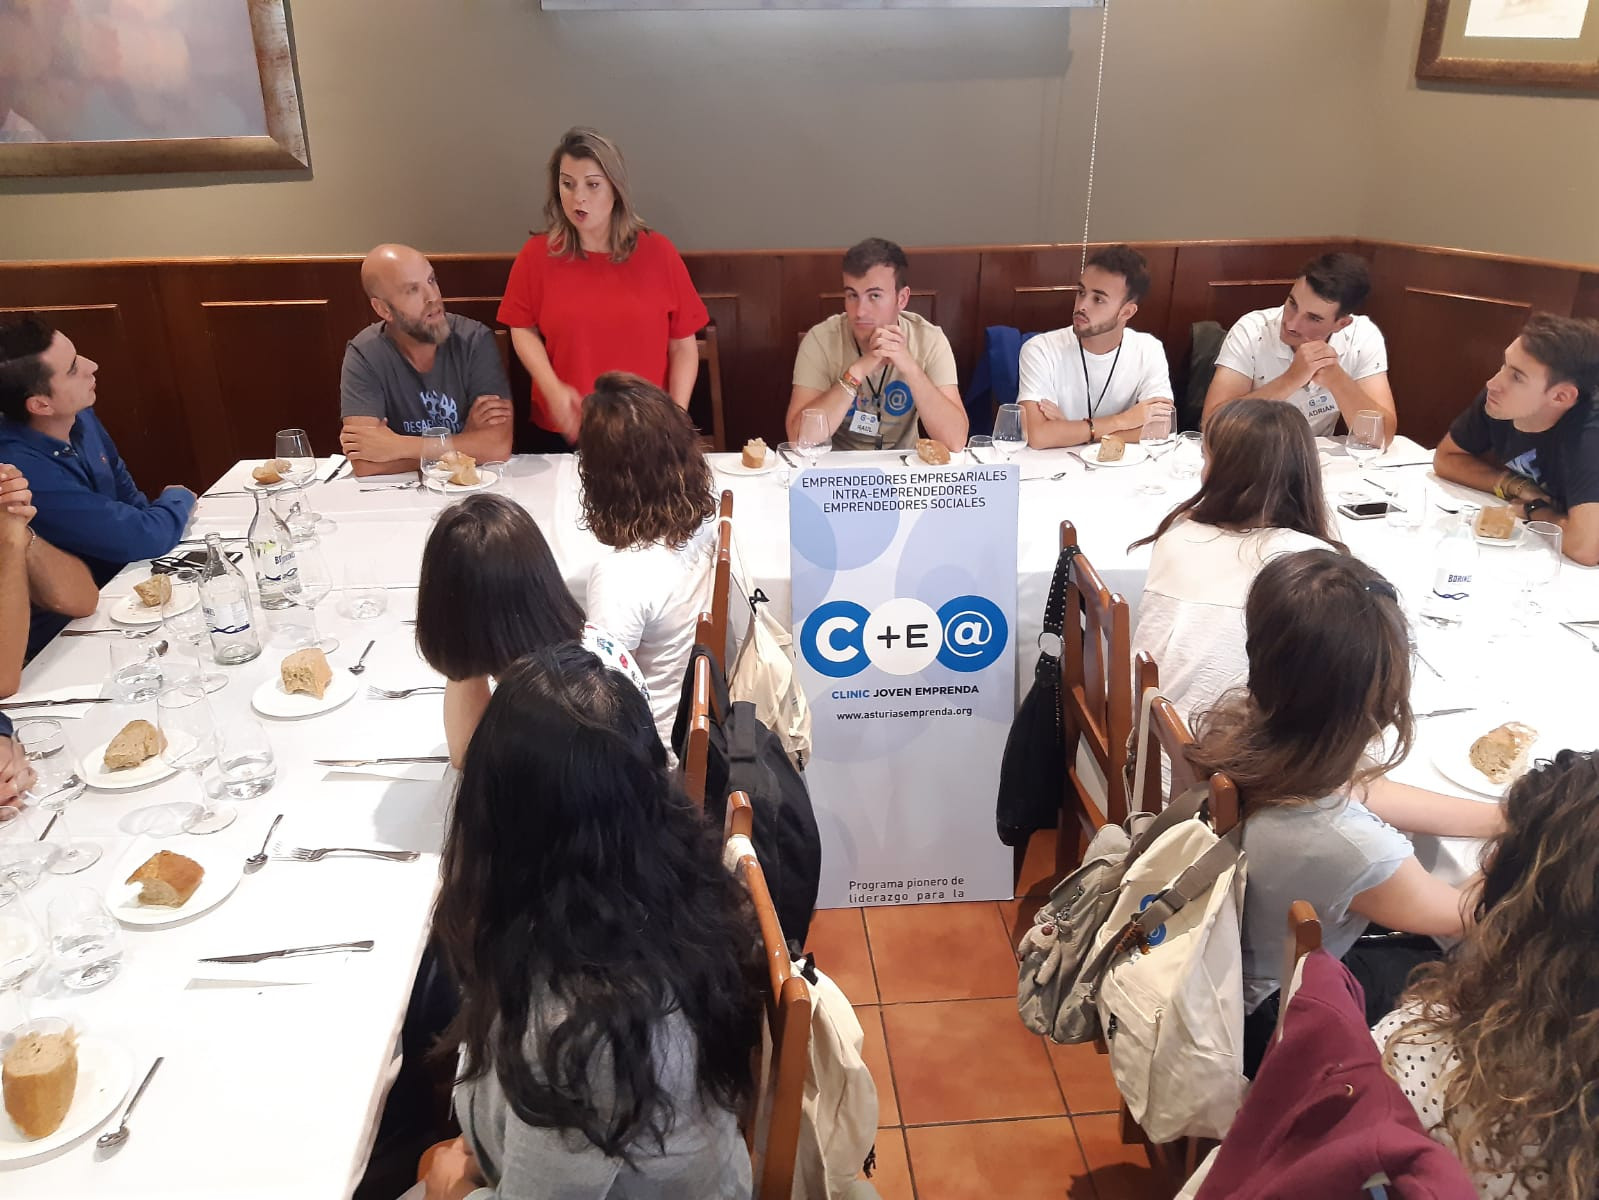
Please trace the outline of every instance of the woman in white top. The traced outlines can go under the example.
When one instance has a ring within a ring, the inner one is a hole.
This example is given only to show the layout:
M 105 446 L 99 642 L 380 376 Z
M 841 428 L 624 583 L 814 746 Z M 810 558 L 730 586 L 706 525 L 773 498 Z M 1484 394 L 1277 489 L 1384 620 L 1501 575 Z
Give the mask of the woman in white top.
M 1593 1200 L 1599 1189 L 1599 920 L 1599 754 L 1565 751 L 1538 765 L 1512 787 L 1503 806 L 1507 830 L 1488 850 L 1475 906 L 1475 924 L 1448 960 L 1422 968 L 1396 1010 L 1379 1022 L 1373 1034 L 1385 1051 L 1384 1061 L 1435 1140 L 1457 1149 L 1484 1197 L 1548 1196 L 1552 1200 Z
M 584 403 L 578 443 L 583 523 L 609 551 L 591 569 L 586 598 L 589 619 L 633 651 L 646 681 L 657 729 L 668 750 L 683 678 L 695 640 L 697 617 L 710 608 L 716 540 L 716 505 L 710 470 L 691 419 L 659 388 L 637 376 L 614 372 L 601 375 Z
M 1152 534 L 1129 547 L 1154 543 L 1133 641 L 1134 652 L 1147 651 L 1158 664 L 1161 690 L 1187 722 L 1246 679 L 1244 604 L 1251 586 L 1264 563 L 1277 554 L 1317 548 L 1346 548 L 1332 535 L 1316 447 L 1304 416 L 1291 405 L 1265 400 L 1240 400 L 1215 413 L 1205 427 L 1205 466 L 1198 492 L 1169 512 Z

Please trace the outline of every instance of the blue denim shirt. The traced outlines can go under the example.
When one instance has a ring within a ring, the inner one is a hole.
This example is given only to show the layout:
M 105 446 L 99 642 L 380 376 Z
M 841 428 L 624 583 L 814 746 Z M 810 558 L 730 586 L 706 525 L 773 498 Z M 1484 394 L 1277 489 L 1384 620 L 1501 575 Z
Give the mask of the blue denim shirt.
M 57 547 L 84 560 L 97 584 L 104 585 L 130 561 L 157 557 L 170 551 L 183 533 L 196 501 L 188 490 L 169 486 L 153 504 L 135 485 L 112 440 L 91 409 L 80 412 L 66 442 L 44 434 L 28 425 L 0 419 L 0 461 L 16 466 L 28 479 L 37 513 L 32 524 L 38 535 Z M 66 623 L 66 618 L 34 610 L 28 652 L 30 657 Z

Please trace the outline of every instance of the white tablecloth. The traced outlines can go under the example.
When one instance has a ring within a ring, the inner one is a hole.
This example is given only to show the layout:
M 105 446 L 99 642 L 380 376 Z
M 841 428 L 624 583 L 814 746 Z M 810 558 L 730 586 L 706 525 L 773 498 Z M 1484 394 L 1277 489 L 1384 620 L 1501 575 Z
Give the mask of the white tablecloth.
M 124 931 L 127 964 L 118 980 L 88 996 L 37 1000 L 38 1013 L 61 1012 L 133 1052 L 139 1076 L 158 1053 L 167 1061 L 135 1115 L 131 1141 L 103 1161 L 88 1138 L 43 1161 L 0 1169 L 7 1197 L 344 1197 L 359 1176 L 391 1072 L 396 1039 L 434 896 L 447 785 L 329 773 L 310 759 L 443 752 L 439 697 L 384 702 L 362 696 L 311 721 L 265 721 L 280 764 L 278 784 L 221 834 L 167 840 L 171 849 L 226 847 L 241 859 L 254 851 L 274 813 L 286 814 L 276 840 L 288 845 L 364 844 L 422 850 L 414 864 L 336 858 L 312 865 L 273 860 L 217 908 L 174 928 Z M 1574 743 L 1593 736 L 1572 727 L 1599 662 L 1556 617 L 1599 618 L 1599 573 L 1566 565 L 1531 636 L 1508 636 L 1500 618 L 1514 550 L 1484 549 L 1479 617 L 1459 631 L 1418 630 L 1421 652 L 1448 680 L 1418 668 L 1414 697 L 1419 710 L 1470 704 L 1480 711 L 1454 719 L 1485 730 L 1511 714 L 1492 707 L 1494 695 L 1526 696 L 1513 715 Z M 1019 529 L 1018 680 L 1027 686 L 1062 517 L 1075 521 L 1085 550 L 1115 588 L 1137 604 L 1149 550 L 1127 551 L 1182 494 L 1174 481 L 1163 496 L 1138 492 L 1163 466 L 1087 471 L 1063 451 L 1023 452 Z M 372 637 L 377 640 L 362 682 L 397 687 L 440 682 L 413 652 L 414 585 L 428 529 L 445 498 L 412 490 L 374 490 L 382 481 L 345 478 L 309 489 L 310 502 L 339 526 L 323 543 L 340 576 L 389 585 L 390 612 L 373 622 L 345 620 L 334 595 L 318 610 L 323 629 L 342 640 L 332 665 L 342 672 Z M 755 476 L 727 472 L 730 456 L 714 456 L 718 486 L 733 489 L 738 545 L 750 586 L 763 589 L 785 623 L 789 615 L 786 469 Z M 511 463 L 504 490 L 534 513 L 579 601 L 600 546 L 579 527 L 575 459 L 522 457 Z M 47 900 L 74 885 L 106 886 L 133 842 L 137 810 L 193 796 L 193 779 L 179 776 L 134 792 L 88 792 L 69 810 L 72 830 L 105 846 L 102 862 L 78 877 L 48 877 L 25 901 L 43 921 Z M 1424 594 L 1444 516 L 1433 503 L 1460 490 L 1433 482 L 1425 528 L 1411 533 L 1378 521 L 1341 523 L 1349 547 L 1388 574 L 1407 599 Z M 109 638 L 57 638 L 26 671 L 20 696 L 98 693 L 106 675 Z M 377 942 L 372 954 L 302 959 L 227 983 L 196 980 L 200 956 L 365 938 Z M 212 699 L 221 720 L 244 716 L 254 687 L 273 676 L 286 647 L 270 644 L 256 662 L 225 670 L 230 683 Z M 1432 753 L 1455 736 L 1449 718 L 1422 721 L 1420 742 L 1397 779 L 1465 795 L 1433 766 Z M 153 705 L 101 705 L 64 722 L 80 754 L 137 716 L 154 719 Z M 189 533 L 244 534 L 254 507 L 248 496 L 203 499 Z M 1440 874 L 1458 881 L 1474 868 L 1479 847 L 1468 842 L 1418 838 L 1418 854 Z M 1325 459 L 1329 495 L 1372 490 L 1349 459 Z M 141 563 L 107 586 L 100 613 L 74 627 L 108 628 L 107 608 L 145 573 Z M 1430 472 L 1418 465 L 1365 474 L 1418 489 Z M 1402 439 L 1388 452 L 1390 461 L 1425 459 L 1425 451 Z M 238 488 L 251 464 L 239 464 L 213 490 Z

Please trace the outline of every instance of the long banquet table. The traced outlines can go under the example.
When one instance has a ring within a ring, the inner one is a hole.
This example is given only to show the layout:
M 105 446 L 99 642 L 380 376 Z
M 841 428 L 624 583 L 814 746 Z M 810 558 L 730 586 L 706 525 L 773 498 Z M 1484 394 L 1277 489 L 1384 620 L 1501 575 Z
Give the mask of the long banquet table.
M 124 929 L 125 965 L 116 981 L 87 995 L 46 994 L 34 1000 L 35 1015 L 60 1014 L 129 1051 L 138 1078 L 156 1054 L 167 1060 L 134 1118 L 130 1142 L 106 1156 L 87 1138 L 40 1160 L 0 1166 L 9 1197 L 346 1197 L 359 1177 L 394 1066 L 395 1043 L 433 902 L 448 785 L 441 768 L 400 768 L 390 778 L 316 767 L 312 759 L 444 752 L 438 695 L 379 701 L 363 694 L 333 712 L 300 721 L 263 720 L 278 756 L 278 783 L 266 796 L 241 803 L 238 822 L 220 834 L 162 839 L 168 849 L 243 858 L 255 850 L 275 813 L 286 814 L 274 841 L 284 846 L 369 845 L 420 850 L 413 863 L 334 858 L 310 865 L 274 858 L 215 909 L 164 929 Z M 1432 763 L 1434 752 L 1459 740 L 1462 721 L 1483 730 L 1505 718 L 1492 696 L 1528 697 L 1512 714 L 1573 745 L 1594 738 L 1574 723 L 1599 661 L 1556 617 L 1599 618 L 1599 572 L 1565 565 L 1530 633 L 1512 633 L 1501 617 L 1512 579 L 1511 550 L 1484 549 L 1478 615 L 1459 631 L 1418 630 L 1417 709 L 1474 705 L 1476 713 L 1422 722 L 1419 744 L 1396 778 L 1463 795 Z M 346 620 L 332 597 L 316 613 L 324 630 L 342 641 L 330 661 L 343 672 L 371 638 L 377 642 L 361 682 L 396 688 L 440 683 L 414 652 L 412 617 L 421 552 L 441 497 L 345 477 L 309 488 L 310 502 L 339 526 L 322 543 L 342 582 L 385 584 L 390 611 L 373 621 Z M 1182 494 L 1144 495 L 1138 487 L 1164 467 L 1088 470 L 1064 451 L 1020 454 L 1018 679 L 1026 686 L 1062 517 L 1075 520 L 1085 552 L 1135 605 L 1148 566 L 1148 549 L 1128 550 Z M 1426 489 L 1429 516 L 1420 531 L 1339 519 L 1350 548 L 1388 574 L 1409 602 L 1427 590 L 1434 542 L 1447 517 L 1436 504 L 1467 493 L 1429 479 L 1424 449 L 1399 438 L 1385 461 L 1417 464 L 1363 472 L 1331 445 L 1323 460 L 1330 501 L 1345 491 L 1373 492 L 1363 479 L 1401 480 L 1412 496 Z M 87 792 L 68 810 L 72 833 L 104 846 L 102 861 L 81 876 L 49 876 L 24 900 L 43 923 L 47 901 L 76 884 L 107 888 L 124 859 L 147 848 L 136 831 L 150 807 L 193 798 L 193 779 L 179 775 L 134 792 Z M 747 476 L 730 456 L 713 456 L 718 486 L 733 490 L 738 544 L 748 586 L 762 588 L 786 623 L 789 609 L 786 469 Z M 575 461 L 569 456 L 526 456 L 512 461 L 503 488 L 536 517 L 579 601 L 600 548 L 580 526 Z M 26 670 L 20 697 L 99 694 L 107 672 L 107 637 L 57 638 Z M 255 662 L 224 670 L 230 682 L 212 699 L 220 721 L 242 717 L 286 650 L 277 614 L 267 614 L 275 642 Z M 19 712 L 16 717 L 60 715 L 80 755 L 138 715 L 154 719 L 153 703 Z M 302 958 L 238 971 L 201 969 L 200 956 L 372 938 L 372 953 Z M 204 497 L 188 534 L 243 535 L 254 507 L 246 495 Z M 1476 867 L 1477 843 L 1418 838 L 1418 853 L 1438 873 L 1458 882 Z M 137 563 L 106 587 L 99 612 L 73 628 L 112 629 L 106 610 L 145 572 Z M 243 462 L 211 489 L 231 492 L 248 477 Z M 848 462 L 893 464 L 893 456 L 865 454 Z

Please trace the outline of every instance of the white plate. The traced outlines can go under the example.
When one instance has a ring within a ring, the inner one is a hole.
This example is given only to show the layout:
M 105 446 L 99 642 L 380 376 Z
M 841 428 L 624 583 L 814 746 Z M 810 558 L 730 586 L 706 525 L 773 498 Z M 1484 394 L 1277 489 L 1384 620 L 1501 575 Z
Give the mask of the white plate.
M 1519 719 L 1540 732 L 1527 758 L 1529 768 L 1541 757 L 1552 757 L 1559 747 L 1553 744 L 1544 727 L 1537 719 L 1518 718 L 1501 712 L 1485 716 L 1480 713 L 1464 715 L 1436 732 L 1431 754 L 1434 766 L 1448 779 L 1461 787 L 1485 797 L 1502 799 L 1515 779 L 1497 785 L 1470 763 L 1469 748 L 1477 739 L 1507 721 Z
M 333 678 L 320 700 L 306 693 L 288 693 L 283 690 L 280 672 L 276 672 L 252 694 L 251 703 L 255 710 L 263 716 L 281 719 L 291 719 L 311 717 L 330 711 L 344 704 L 355 696 L 360 686 L 357 679 L 344 670 L 335 669 Z
M 968 460 L 967 451 L 963 449 L 951 449 L 950 460 L 948 464 L 933 464 L 923 461 L 914 450 L 901 454 L 901 463 L 912 470 L 933 471 L 945 471 L 963 468 L 972 465 Z
M 55 1132 L 40 1139 L 26 1139 L 7 1116 L 0 1115 L 0 1162 L 16 1162 L 43 1155 L 67 1145 L 94 1131 L 113 1114 L 126 1096 L 133 1081 L 134 1066 L 132 1056 L 120 1045 L 92 1035 L 78 1037 L 78 1077 L 72 1103 L 62 1124 Z
M 1098 451 L 1097 447 L 1084 448 L 1080 451 L 1087 466 L 1092 469 L 1103 468 L 1120 468 L 1132 466 L 1146 461 L 1149 457 L 1147 448 L 1139 443 L 1126 443 L 1124 455 L 1121 459 L 1102 463 L 1097 457 Z
M 185 839 L 179 844 L 172 839 L 154 840 L 141 837 L 118 864 L 105 891 L 105 902 L 110 911 L 122 924 L 132 927 L 157 927 L 184 921 L 210 910 L 229 897 L 239 884 L 243 869 L 243 860 L 236 849 L 227 849 L 208 843 L 197 846 L 191 843 L 202 839 Z M 175 908 L 137 903 L 141 885 L 125 883 L 128 877 L 161 849 L 171 850 L 197 862 L 205 873 L 199 886 L 189 900 Z
M 163 620 L 163 606 L 150 607 L 145 605 L 135 592 L 130 592 L 111 605 L 107 615 L 117 623 L 139 626 L 158 625 Z M 194 607 L 199 601 L 197 588 L 188 584 L 174 584 L 173 595 L 176 604 L 173 612 L 184 612 Z
M 1474 535 L 1478 544 L 1486 546 L 1502 548 L 1514 546 L 1520 543 L 1524 534 L 1524 524 L 1518 521 L 1514 527 L 1512 534 L 1509 538 L 1496 538 L 1486 537 L 1480 534 Z
M 446 480 L 442 486 L 442 491 L 447 494 L 460 494 L 481 491 L 491 487 L 499 481 L 499 472 L 478 467 L 478 471 L 480 478 L 478 483 L 467 485 L 453 483 Z
M 104 766 L 104 755 L 110 744 L 109 740 L 88 752 L 79 763 L 80 774 L 90 788 L 107 791 L 122 791 L 145 786 L 167 778 L 176 772 L 159 754 L 134 767 L 110 772 Z
M 755 468 L 746 467 L 741 460 L 724 462 L 715 465 L 714 469 L 725 474 L 740 476 L 756 476 L 763 475 L 773 470 L 778 463 L 779 457 L 775 450 L 769 448 L 766 455 L 762 466 Z

